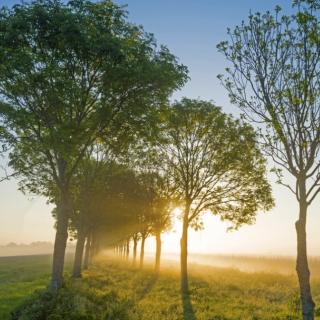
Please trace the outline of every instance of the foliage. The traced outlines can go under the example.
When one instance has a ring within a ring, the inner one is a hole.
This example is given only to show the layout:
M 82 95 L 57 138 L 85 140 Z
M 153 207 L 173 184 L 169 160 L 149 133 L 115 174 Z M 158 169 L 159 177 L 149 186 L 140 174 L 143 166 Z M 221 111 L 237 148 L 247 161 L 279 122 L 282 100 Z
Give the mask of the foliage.
M 22 187 L 32 192 L 47 194 L 48 184 L 53 180 L 59 186 L 68 183 L 78 163 L 91 143 L 100 135 L 114 140 L 118 131 L 128 132 L 130 125 L 148 121 L 147 111 L 166 101 L 169 94 L 184 83 L 186 68 L 178 65 L 176 59 L 165 47 L 157 48 L 154 38 L 144 32 L 142 28 L 126 22 L 126 15 L 122 8 L 109 1 L 103 1 L 97 4 L 86 1 L 71 1 L 66 4 L 59 1 L 35 1 L 30 4 L 17 5 L 10 9 L 2 8 L 0 18 L 1 32 L 0 65 L 1 119 L 11 138 L 6 141 L 14 147 L 10 154 L 12 166 L 26 179 L 22 181 Z
M 318 1 L 295 1 L 295 14 L 291 16 L 281 15 L 281 8 L 277 8 L 275 13 L 267 12 L 263 14 L 258 13 L 250 15 L 248 22 L 244 22 L 233 30 L 228 31 L 229 41 L 223 41 L 218 46 L 219 51 L 223 53 L 230 63 L 230 67 L 226 68 L 226 76 L 219 76 L 227 90 L 232 102 L 239 106 L 244 113 L 246 118 L 261 125 L 261 141 L 264 150 L 274 161 L 277 166 L 276 172 L 280 182 L 287 187 L 299 198 L 298 185 L 299 174 L 307 183 L 307 202 L 309 206 L 319 192 L 320 167 L 319 148 L 320 133 L 318 129 L 320 124 L 319 92 L 320 88 L 319 75 L 320 63 L 319 56 L 320 50 L 318 12 Z M 287 171 L 296 178 L 295 186 L 288 185 L 283 178 L 282 170 Z
M 299 217 L 295 224 L 297 236 L 297 273 L 300 285 L 303 320 L 313 319 L 315 307 L 310 286 L 310 274 L 308 264 L 306 226 L 308 208 L 320 192 L 320 146 L 319 142 L 320 138 L 320 100 L 319 96 L 320 84 L 319 78 L 320 64 L 320 47 L 319 0 L 312 1 L 297 0 L 293 2 L 294 14 L 289 16 L 281 14 L 281 10 L 278 6 L 273 13 L 267 12 L 263 14 L 250 14 L 248 21 L 228 31 L 229 41 L 224 41 L 219 44 L 218 48 L 230 62 L 231 67 L 226 69 L 227 78 L 219 77 L 228 91 L 232 102 L 238 105 L 244 113 L 246 118 L 261 125 L 261 141 L 265 151 L 273 160 L 277 167 L 273 170 L 278 176 L 278 182 L 287 187 L 295 196 L 299 205 Z M 284 179 L 283 170 L 289 172 L 294 178 L 294 184 L 288 184 Z
M 93 2 L 84 0 L 68 1 L 34 0 L 30 4 L 24 3 L 8 8 L 2 7 L 0 11 L 0 129 L 4 128 L 6 142 L 10 147 L 10 166 L 19 174 L 21 190 L 43 195 L 56 204 L 57 230 L 53 257 L 52 288 L 61 287 L 65 245 L 68 237 L 67 231 L 72 209 L 72 196 L 71 183 L 78 166 L 86 155 L 88 150 L 98 139 L 105 140 L 108 146 L 123 145 L 115 142 L 123 139 L 127 144 L 130 130 L 136 133 L 148 128 L 145 123 L 153 124 L 153 114 L 165 103 L 172 92 L 182 86 L 187 79 L 185 67 L 179 64 L 175 56 L 165 47 L 158 47 L 153 36 L 144 32 L 143 28 L 129 23 L 126 19 L 126 13 L 123 8 L 108 0 Z
M 183 202 L 184 207 L 187 203 L 191 206 L 187 222 L 197 229 L 201 224 L 201 214 L 206 211 L 210 211 L 225 220 L 231 221 L 233 227 L 237 228 L 245 223 L 252 223 L 258 210 L 269 210 L 273 204 L 270 186 L 266 179 L 265 161 L 256 142 L 256 134 L 251 126 L 230 116 L 223 113 L 221 109 L 208 102 L 184 98 L 181 102 L 177 102 L 166 111 L 163 127 L 163 144 L 158 143 L 164 159 L 163 163 L 168 173 L 170 183 L 176 198 Z

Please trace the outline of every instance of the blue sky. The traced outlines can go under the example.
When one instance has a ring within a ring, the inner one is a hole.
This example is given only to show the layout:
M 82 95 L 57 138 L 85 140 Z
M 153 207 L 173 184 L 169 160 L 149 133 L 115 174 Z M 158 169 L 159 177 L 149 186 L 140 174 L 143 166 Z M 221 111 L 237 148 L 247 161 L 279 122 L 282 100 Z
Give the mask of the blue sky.
M 272 10 L 278 4 L 283 8 L 284 12 L 291 12 L 291 1 L 257 0 L 155 0 L 117 0 L 118 4 L 128 4 L 129 20 L 135 23 L 143 25 L 145 30 L 154 34 L 159 43 L 167 45 L 172 52 L 189 68 L 191 80 L 181 91 L 174 94 L 174 99 L 178 99 L 182 96 L 212 100 L 222 107 L 227 112 L 238 114 L 238 109 L 230 104 L 225 91 L 219 83 L 216 77 L 218 73 L 223 73 L 226 63 L 223 57 L 215 50 L 218 42 L 226 39 L 226 29 L 237 25 L 248 16 L 249 12 Z M 297 208 L 295 199 L 287 190 L 280 186 L 274 185 L 274 193 L 276 200 L 276 208 L 269 213 L 258 216 L 256 225 L 243 227 L 240 231 L 233 233 L 225 233 L 225 226 L 217 218 L 205 217 L 205 230 L 191 235 L 190 251 L 211 252 L 277 254 L 294 254 L 296 245 L 294 223 L 297 216 Z M 52 227 L 53 223 L 50 213 L 50 209 L 45 203 L 45 199 L 35 198 L 31 201 L 16 190 L 18 185 L 14 182 L 0 184 L 0 190 L 2 210 L 0 217 L 0 244 L 11 241 L 26 242 L 37 240 L 53 240 L 54 231 Z M 318 201 L 310 210 L 308 229 L 310 253 L 314 255 L 320 253 L 320 241 L 318 209 Z M 173 247 L 179 248 L 178 239 L 179 229 L 169 237 L 163 248 L 169 251 Z M 19 1 L 5 0 L 0 0 L 0 4 L 9 6 Z
M 225 66 L 225 59 L 216 51 L 216 45 L 221 41 L 226 39 L 226 28 L 237 25 L 248 16 L 249 11 L 260 11 L 273 10 L 278 3 L 287 11 L 291 8 L 290 1 L 258 0 L 224 0 L 133 0 L 129 1 L 121 0 L 116 3 L 128 5 L 129 20 L 143 25 L 146 31 L 154 33 L 159 43 L 167 45 L 174 54 L 178 56 L 183 64 L 187 65 L 190 71 L 191 80 L 182 91 L 173 96 L 178 98 L 182 96 L 214 100 L 218 104 L 223 106 L 230 112 L 235 111 L 230 106 L 225 92 L 216 78 L 217 74 L 222 73 Z

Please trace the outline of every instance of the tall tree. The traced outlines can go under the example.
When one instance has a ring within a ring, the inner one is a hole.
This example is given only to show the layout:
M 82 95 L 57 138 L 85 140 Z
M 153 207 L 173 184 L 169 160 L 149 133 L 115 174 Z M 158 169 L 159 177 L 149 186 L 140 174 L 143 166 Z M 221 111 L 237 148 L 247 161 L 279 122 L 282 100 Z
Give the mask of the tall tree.
M 108 136 L 119 127 L 128 130 L 131 124 L 139 124 L 146 121 L 148 112 L 167 99 L 169 94 L 184 83 L 186 71 L 184 67 L 179 65 L 173 55 L 164 47 L 158 49 L 152 36 L 145 33 L 142 28 L 126 22 L 126 15 L 122 8 L 107 0 L 95 3 L 83 0 L 65 2 L 61 1 L 37 0 L 29 4 L 25 3 L 10 8 L 1 8 L 0 17 L 0 114 L 1 125 L 11 137 L 6 140 L 11 146 L 10 158 L 12 168 L 20 173 L 21 185 L 24 189 L 47 196 L 53 188 L 57 207 L 57 224 L 52 267 L 51 288 L 57 290 L 63 283 L 63 268 L 66 243 L 68 235 L 67 231 L 71 208 L 70 182 L 78 165 L 90 145 L 102 133 Z
M 169 230 L 172 225 L 172 208 L 170 204 L 170 199 L 165 197 L 161 197 L 161 193 L 160 196 L 155 199 L 154 198 L 153 207 L 152 231 L 152 232 L 155 237 L 156 242 L 155 265 L 155 272 L 158 273 L 160 269 L 161 254 L 162 246 L 162 242 L 161 237 L 162 233 Z
M 137 250 L 138 242 L 140 238 L 139 232 L 137 232 L 135 231 L 132 235 L 133 247 L 133 251 L 132 249 L 133 253 L 132 262 L 133 267 L 137 266 L 136 265 L 137 254 Z
M 150 171 L 148 169 L 138 175 L 141 190 L 140 203 L 140 210 L 138 216 L 139 228 L 139 232 L 141 240 L 140 259 L 140 268 L 143 268 L 144 258 L 144 250 L 145 240 L 153 233 L 156 237 L 157 243 L 156 250 L 157 270 L 160 265 L 161 239 L 161 232 L 165 230 L 170 225 L 170 214 L 166 211 L 168 204 L 168 199 L 164 199 L 164 186 L 162 177 L 155 171 Z
M 95 191 L 89 202 L 91 211 L 88 221 L 90 227 L 91 233 L 95 239 L 96 243 L 100 249 L 112 246 L 117 243 L 123 250 L 127 248 L 127 242 L 134 232 L 137 232 L 139 225 L 137 212 L 141 212 L 142 208 L 140 199 L 143 193 L 140 187 L 139 180 L 136 173 L 128 167 L 115 162 L 105 165 L 103 171 L 99 171 L 99 180 L 104 182 Z
M 110 165 L 112 161 L 103 148 L 96 144 L 90 148 L 91 150 L 87 152 L 87 157 L 81 161 L 72 180 L 73 192 L 73 213 L 71 217 L 70 229 L 74 231 L 75 237 L 77 239 L 73 269 L 73 277 L 77 278 L 81 276 L 82 262 L 85 243 L 87 238 L 89 251 L 90 246 L 89 234 L 92 233 L 94 226 L 99 223 L 98 218 L 99 214 L 105 214 L 104 210 L 107 185 L 108 185 L 108 178 L 110 175 Z
M 320 44 L 319 1 L 312 1 L 295 0 L 294 5 L 295 12 L 292 16 L 281 15 L 281 9 L 277 7 L 274 14 L 268 12 L 264 14 L 256 13 L 249 16 L 248 22 L 244 22 L 233 30 L 229 30 L 229 41 L 225 41 L 219 44 L 218 48 L 232 65 L 227 70 L 227 78 L 221 77 L 233 103 L 238 105 L 248 119 L 261 125 L 261 141 L 263 148 L 276 164 L 275 171 L 278 175 L 280 183 L 287 187 L 296 197 L 299 206 L 298 219 L 295 224 L 297 237 L 297 256 L 296 269 L 299 280 L 303 320 L 309 320 L 314 319 L 314 303 L 312 297 L 310 285 L 310 274 L 308 265 L 306 232 L 307 210 L 319 192 L 320 172 L 320 99 L 319 95 L 320 85 Z M 283 175 L 283 170 L 292 175 L 296 182 L 292 185 L 287 183 Z
M 160 160 L 161 156 L 157 155 L 159 156 L 154 157 L 154 164 L 152 172 L 150 170 L 144 173 L 146 179 L 143 188 L 144 192 L 149 195 L 148 198 L 148 205 L 150 214 L 149 218 L 151 230 L 151 234 L 155 237 L 156 244 L 155 261 L 155 272 L 159 272 L 160 268 L 161 250 L 162 245 L 161 238 L 162 233 L 169 230 L 172 225 L 172 210 L 173 200 L 170 196 L 169 187 L 167 180 L 165 176 L 160 176 L 165 173 L 161 171 L 161 166 L 157 164 L 156 160 Z M 151 147 L 150 149 L 151 153 L 152 151 Z
M 163 129 L 163 143 L 159 147 L 164 157 L 165 170 L 167 170 L 171 185 L 178 200 L 182 203 L 183 211 L 182 218 L 183 222 L 181 242 L 181 286 L 183 293 L 188 291 L 187 265 L 188 233 L 189 227 L 201 228 L 201 214 L 206 211 L 211 211 L 214 215 L 219 215 L 222 219 L 232 221 L 234 229 L 245 223 L 253 223 L 256 213 L 259 209 L 268 210 L 273 204 L 270 188 L 265 176 L 265 162 L 256 143 L 256 135 L 252 127 L 244 123 L 224 114 L 220 109 L 209 102 L 188 99 L 184 98 L 181 102 L 177 102 L 168 109 Z

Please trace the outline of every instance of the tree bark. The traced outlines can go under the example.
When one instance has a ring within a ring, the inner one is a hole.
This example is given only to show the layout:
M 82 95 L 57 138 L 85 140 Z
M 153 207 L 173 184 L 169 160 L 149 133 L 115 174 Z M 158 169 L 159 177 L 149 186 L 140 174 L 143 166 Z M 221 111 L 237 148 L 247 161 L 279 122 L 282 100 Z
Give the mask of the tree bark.
M 121 255 L 120 255 L 122 260 L 123 259 L 124 259 L 125 250 L 123 249 L 125 249 L 123 244 L 121 244 Z
M 145 240 L 145 236 L 142 236 L 141 241 L 140 257 L 140 269 L 144 268 L 143 267 L 144 261 L 144 252 Z
M 305 180 L 299 181 L 299 194 L 300 198 L 299 203 L 299 218 L 295 225 L 296 229 L 297 237 L 297 254 L 296 269 L 299 281 L 301 302 L 302 308 L 302 320 L 314 320 L 314 310 L 315 304 L 312 298 L 310 283 L 310 273 L 308 264 L 307 249 L 306 229 L 307 207 L 306 184 Z
M 98 247 L 96 234 L 93 232 L 92 231 L 91 236 L 90 250 L 89 261 L 89 265 L 92 264 L 92 263 L 94 259 L 97 254 L 97 247 Z
M 73 278 L 80 278 L 81 276 L 81 272 L 83 255 L 85 240 L 85 235 L 84 231 L 80 229 L 78 233 L 78 238 L 76 246 L 74 261 L 73 270 L 73 275 L 72 273 Z
M 117 255 L 119 258 L 121 253 L 120 249 L 120 245 L 117 245 Z
M 181 252 L 180 257 L 181 277 L 181 289 L 182 293 L 188 293 L 188 273 L 187 268 L 188 248 L 188 230 L 189 220 L 188 222 L 189 216 L 190 206 L 187 202 L 183 219 L 183 225 L 182 234 L 180 242 Z
M 129 259 L 130 249 L 130 242 L 128 239 L 126 242 L 126 261 L 130 260 Z
M 59 201 L 57 204 L 57 219 L 55 240 L 54 247 L 51 279 L 50 288 L 54 291 L 56 291 L 63 286 L 63 275 L 65 254 L 68 235 L 69 211 L 69 199 L 66 190 L 60 190 L 61 196 Z
M 136 236 L 135 238 L 134 236 L 133 241 L 133 261 L 132 263 L 135 268 L 136 265 L 137 249 L 137 247 L 138 241 Z
M 156 249 L 155 266 L 155 272 L 158 273 L 160 269 L 161 250 L 161 235 L 160 231 L 157 231 L 155 236 L 156 238 Z
M 87 236 L 85 250 L 84 260 L 83 269 L 87 270 L 89 266 L 89 262 L 91 247 L 91 233 L 89 232 Z

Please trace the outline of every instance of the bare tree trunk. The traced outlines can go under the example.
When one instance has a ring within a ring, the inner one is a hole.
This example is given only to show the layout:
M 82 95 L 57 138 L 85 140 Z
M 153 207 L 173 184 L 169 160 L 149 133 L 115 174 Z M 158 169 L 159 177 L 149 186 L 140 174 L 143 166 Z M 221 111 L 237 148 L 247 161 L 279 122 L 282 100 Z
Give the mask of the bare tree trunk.
M 89 232 L 87 236 L 86 241 L 85 251 L 84 260 L 83 269 L 88 269 L 89 265 L 89 261 L 91 245 L 91 233 Z
M 160 231 L 157 231 L 155 236 L 156 238 L 156 249 L 155 266 L 155 272 L 157 272 L 158 273 L 160 269 L 160 265 L 161 251 L 161 235 Z
M 96 254 L 96 237 L 93 231 L 91 233 L 90 249 L 89 254 L 89 258 L 88 263 L 90 266 L 93 262 L 94 258 Z
M 129 238 L 126 242 L 126 261 L 130 260 L 129 259 L 130 249 L 130 243 Z
M 181 250 L 180 260 L 181 274 L 181 289 L 182 293 L 188 293 L 188 273 L 187 268 L 188 248 L 188 228 L 189 220 L 188 222 L 189 217 L 190 205 L 186 203 L 186 206 L 183 221 L 183 227 L 182 234 L 180 242 Z
M 73 275 L 72 273 L 73 278 L 79 278 L 81 277 L 81 273 L 83 254 L 85 242 L 85 233 L 84 231 L 80 229 L 78 233 L 78 237 L 76 247 L 74 260 L 73 271 Z
M 117 256 L 120 257 L 121 253 L 121 252 L 120 248 L 121 250 L 119 243 L 117 246 Z
M 132 263 L 135 268 L 136 265 L 137 249 L 137 247 L 138 241 L 136 236 L 135 238 L 134 236 L 133 241 L 133 261 Z
M 145 236 L 142 236 L 141 241 L 140 257 L 140 269 L 144 268 L 143 267 L 144 261 L 144 252 L 145 240 Z
M 55 240 L 54 247 L 53 258 L 51 279 L 50 288 L 55 291 L 56 291 L 63 286 L 63 277 L 64 263 L 66 247 L 68 236 L 69 209 L 69 200 L 66 191 L 61 191 L 61 197 L 59 202 L 57 205 L 57 223 Z
M 307 208 L 307 204 L 306 187 L 305 180 L 299 182 L 299 194 L 300 198 L 299 205 L 300 208 L 299 213 L 299 220 L 295 223 L 296 228 L 297 238 L 297 253 L 296 270 L 298 275 L 302 308 L 302 314 L 303 320 L 314 320 L 314 310 L 315 304 L 312 298 L 310 283 L 310 273 L 308 265 L 307 249 L 306 228 Z
M 125 248 L 123 244 L 121 244 L 121 259 L 124 259 L 125 253 Z

